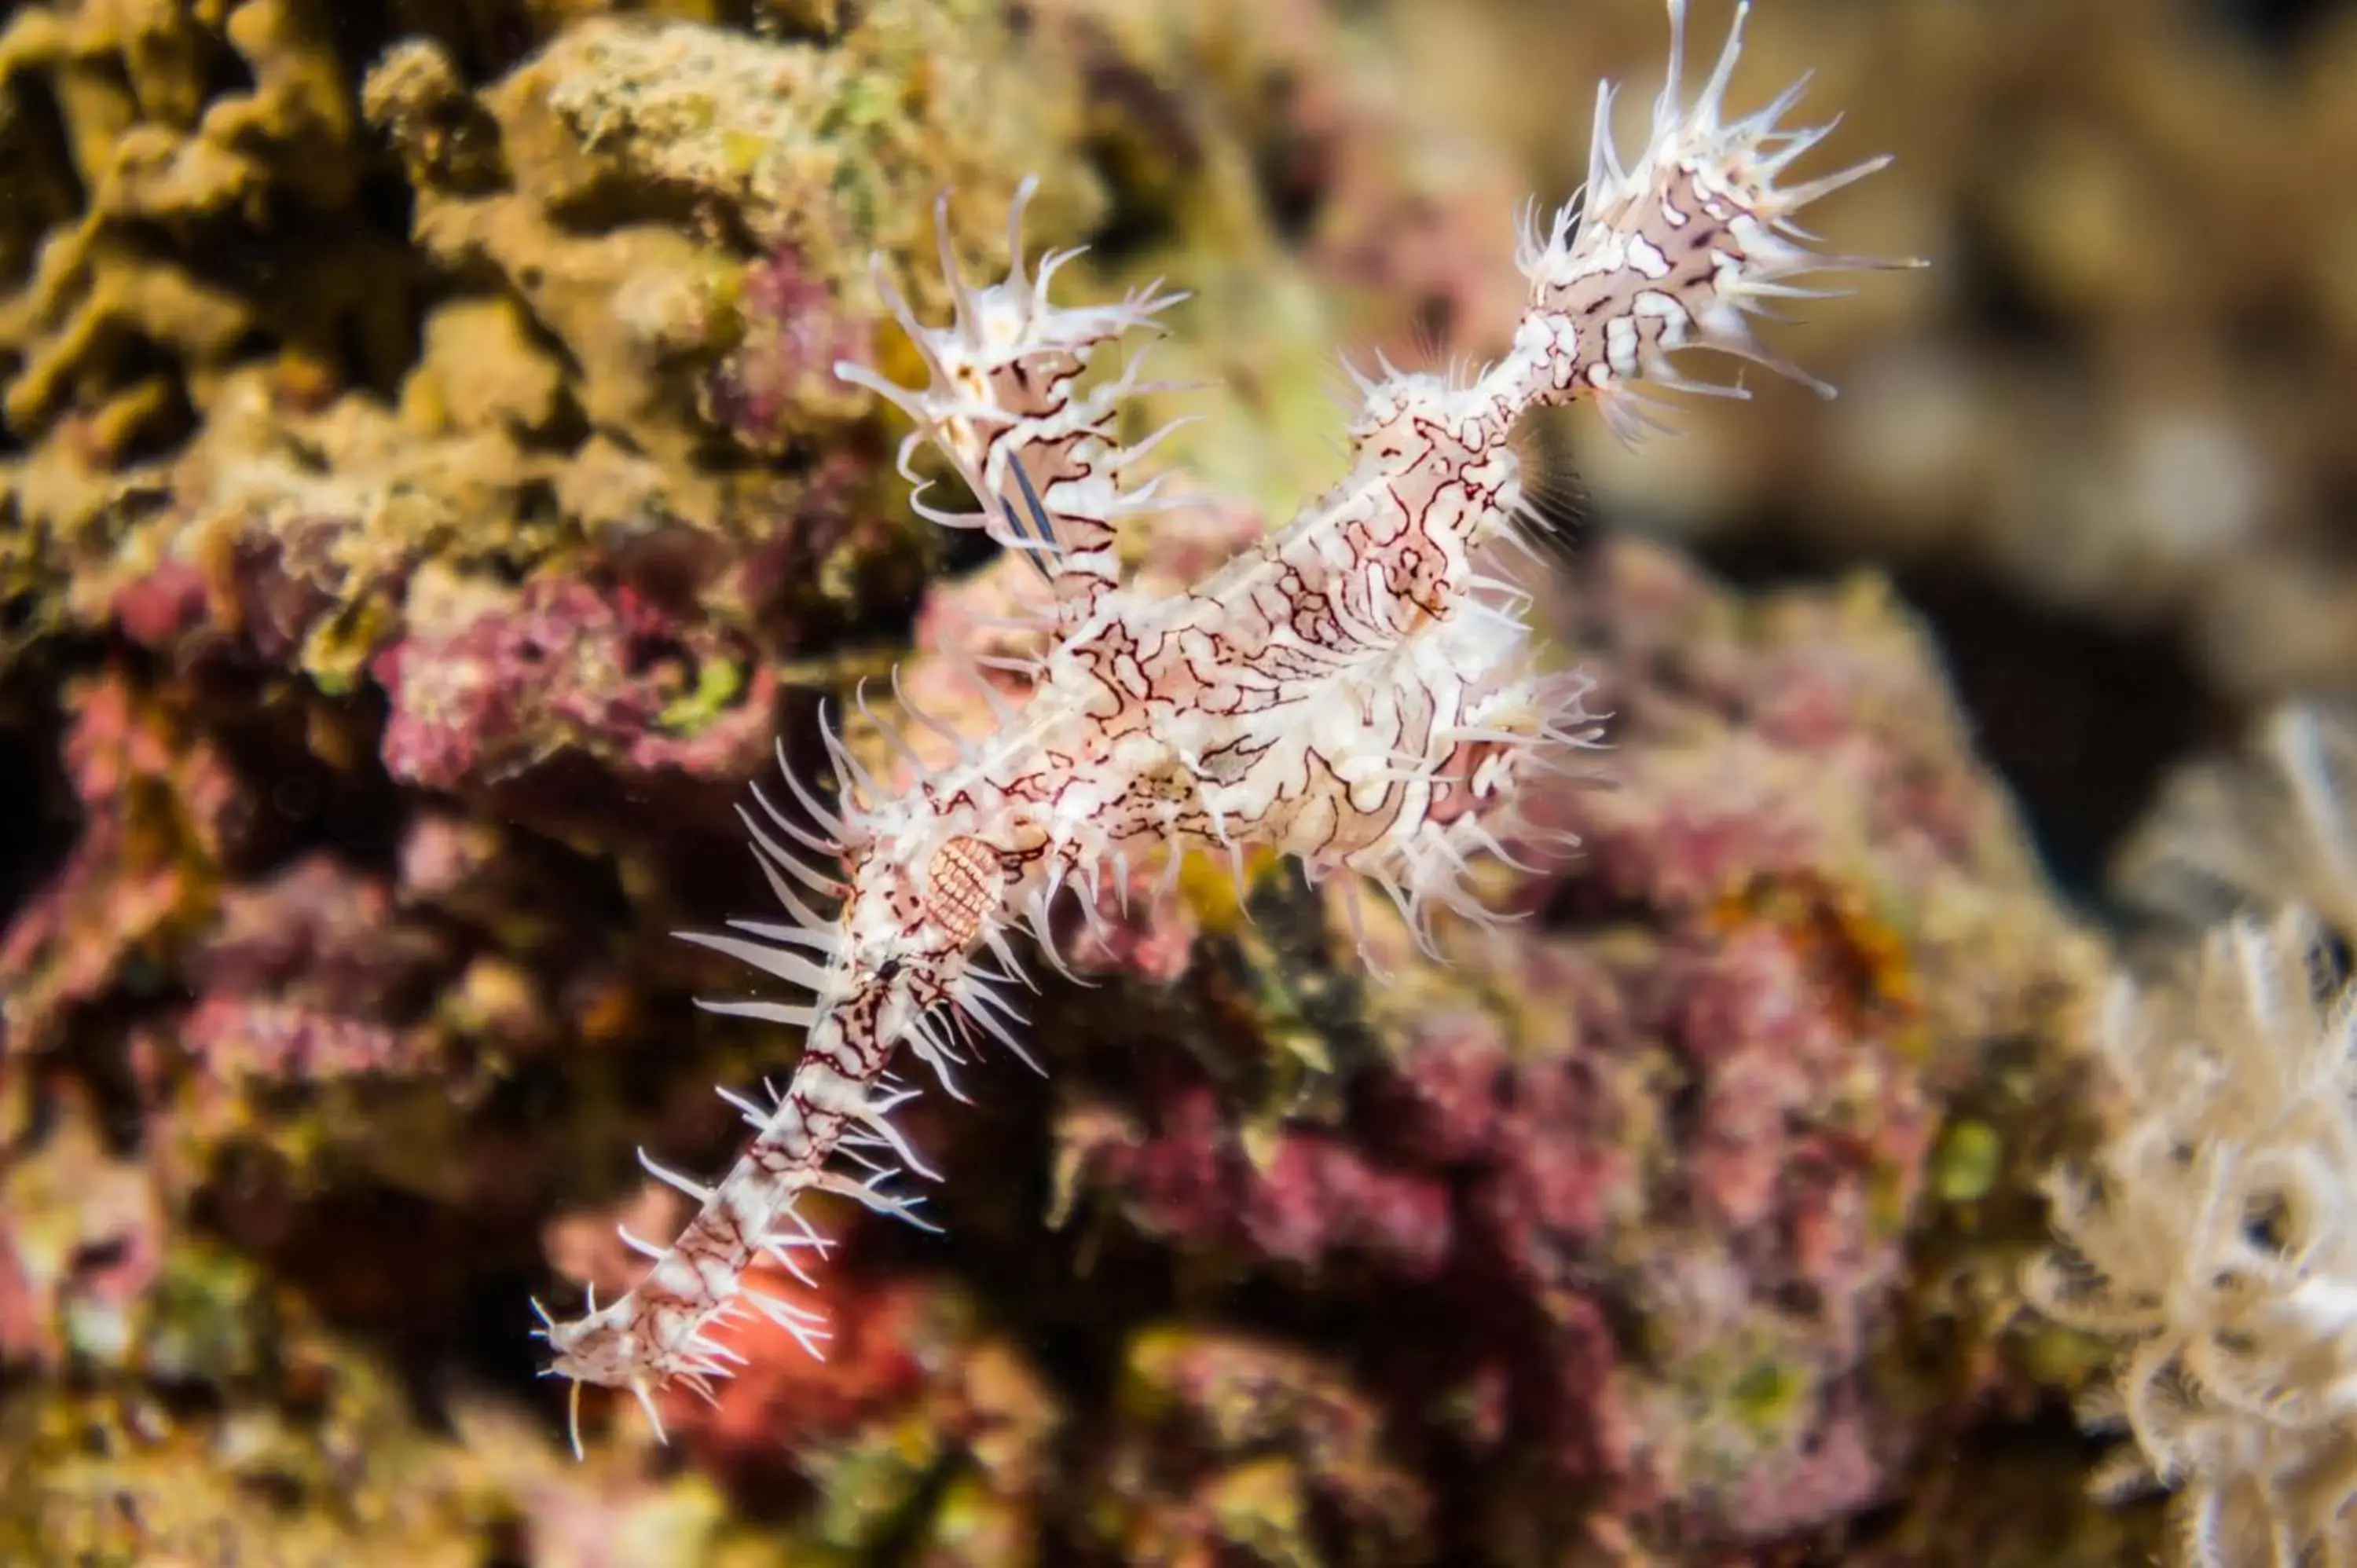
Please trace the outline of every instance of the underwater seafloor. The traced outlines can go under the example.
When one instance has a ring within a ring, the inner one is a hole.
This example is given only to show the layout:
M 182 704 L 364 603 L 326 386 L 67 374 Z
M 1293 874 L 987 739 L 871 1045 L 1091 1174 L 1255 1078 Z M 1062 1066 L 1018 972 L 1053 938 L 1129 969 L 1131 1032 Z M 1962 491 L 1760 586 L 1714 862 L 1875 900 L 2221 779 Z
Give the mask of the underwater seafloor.
M 1287 866 L 1209 867 L 1077 950 L 1027 1030 L 1047 1077 L 996 1057 L 906 1124 L 946 1177 L 927 1197 L 942 1236 L 831 1210 L 823 1365 L 765 1327 L 716 1404 L 664 1394 L 665 1448 L 627 1401 L 591 1397 L 576 1464 L 531 1312 L 631 1283 L 615 1220 L 660 1238 L 683 1216 L 630 1151 L 705 1174 L 734 1157 L 737 1120 L 712 1092 L 791 1066 L 791 1033 L 694 1009 L 738 977 L 671 935 L 765 908 L 734 811 L 778 743 L 810 766 L 819 703 L 975 625 L 1003 564 L 911 515 L 888 413 L 828 374 L 838 357 L 908 370 L 866 270 L 878 250 L 937 319 L 931 203 L 947 188 L 970 266 L 994 272 L 1009 195 L 1036 172 L 1031 245 L 1092 244 L 1060 286 L 1102 294 L 1161 274 L 1189 291 L 1157 371 L 1212 385 L 1154 403 L 1206 415 L 1171 450 L 1211 500 L 1136 542 L 1143 570 L 1183 585 L 1333 476 L 1335 352 L 1494 353 L 1517 308 L 1512 211 L 1577 181 L 1595 80 L 1651 94 L 1665 35 L 1658 0 L 45 0 L 0 14 L 0 1564 L 684 1568 L 691 1564 L 2129 1564 L 2202 1545 L 2264 1564 L 2276 1549 L 2230 1476 L 2210 1538 L 2158 1495 L 2090 1496 L 2125 1442 L 2077 1422 L 2149 1330 L 2090 1335 L 2031 1306 L 2024 1273 L 2050 1239 L 2041 1179 L 2136 1120 L 2095 1045 L 2115 976 L 2179 972 L 2209 917 L 2184 868 L 2254 906 L 2300 898 L 2357 937 L 2357 842 L 2287 843 L 2331 804 L 2234 757 L 2292 725 L 2357 789 L 2357 12 L 2319 4 L 1775 0 L 1755 13 L 1738 106 L 1814 68 L 1811 110 L 1849 112 L 1823 159 L 1900 158 L 1812 218 L 1839 251 L 1929 256 L 1777 337 L 1841 399 L 1772 384 L 1631 454 L 1572 419 L 1577 534 L 1545 615 L 1614 711 L 1604 781 L 1553 784 L 1534 809 L 1587 841 L 1580 859 L 1491 882 L 1523 928 L 1437 964 L 1379 926 L 1380 980 Z M 2330 1409 L 2251 1473 L 2356 1490 Z M 2317 1156 L 2281 1223 L 2328 1231 L 2336 1167 Z M 2357 1388 L 2357 1352 L 2325 1346 L 2317 1387 Z M 2346 1258 L 2275 1241 L 2306 1280 Z

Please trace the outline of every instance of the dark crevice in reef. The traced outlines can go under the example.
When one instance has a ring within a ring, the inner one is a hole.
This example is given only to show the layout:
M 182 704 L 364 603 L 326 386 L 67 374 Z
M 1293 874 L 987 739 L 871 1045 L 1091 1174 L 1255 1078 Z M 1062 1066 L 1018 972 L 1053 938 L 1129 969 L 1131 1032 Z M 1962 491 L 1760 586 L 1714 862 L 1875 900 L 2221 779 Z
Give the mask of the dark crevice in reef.
M 506 73 L 540 47 L 542 28 L 521 0 L 458 7 L 425 0 L 341 0 L 328 10 L 329 31 L 338 54 L 353 79 L 362 74 L 396 41 L 420 34 L 445 44 L 468 87 L 480 86 Z
M 2288 64 L 2297 60 L 2315 32 L 2339 12 L 2346 9 L 2347 0 L 2207 0 L 2207 9 L 2227 28 L 2278 61 Z
M 2165 772 L 2212 736 L 2216 705 L 2167 626 L 2128 632 L 2031 601 L 2007 585 L 1958 563 L 1929 562 L 1890 571 L 1900 595 L 1927 624 L 1972 731 L 1975 751 L 2010 788 L 2050 873 L 2069 897 L 2099 901 L 2108 864 L 2120 842 L 2147 811 Z M 1829 579 L 1846 567 L 1776 540 L 1773 527 L 1740 530 L 1735 545 L 1698 552 L 1706 565 L 1734 583 L 1754 589 Z
M 544 1363 L 527 1304 L 547 1283 L 538 1227 L 508 1214 L 479 1219 L 386 1187 L 350 1182 L 281 1211 L 270 1234 L 256 1236 L 226 1230 L 232 1243 L 259 1255 L 334 1329 L 366 1337 L 389 1361 L 417 1413 L 436 1419 L 447 1414 L 446 1400 L 455 1391 L 483 1391 L 527 1398 L 555 1417 L 561 1409 L 561 1391 L 538 1375 Z M 267 1155 L 245 1150 L 246 1171 L 232 1163 L 221 1179 L 273 1183 Z M 349 1238 L 404 1237 L 399 1247 L 351 1246 Z M 210 1199 L 199 1207 L 199 1221 L 218 1221 Z M 462 1266 L 441 1266 L 434 1261 L 466 1260 Z
M 0 837 L 0 928 L 12 922 L 27 899 L 52 879 L 80 833 L 79 812 L 63 765 L 62 674 L 52 667 L 0 693 L 0 820 L 11 825 Z
M 2124 633 L 2024 602 L 1987 579 L 1938 572 L 1898 575 L 1900 593 L 1932 624 L 1981 753 L 2012 787 L 2052 874 L 2074 896 L 2097 890 L 2117 843 L 2143 814 L 2163 773 L 2200 742 L 2206 700 L 2198 678 L 2166 628 Z
M 2043 297 L 2035 279 L 2023 274 L 2019 259 L 2000 244 L 1985 220 L 1959 224 L 1949 250 L 1938 263 L 1950 280 L 1947 286 L 1956 295 L 1958 318 L 1974 322 L 1978 335 L 1988 346 L 2028 359 L 2049 370 L 2060 369 L 2079 343 L 2083 321 Z
M 1929 1530 L 1949 1539 L 1955 1553 L 1944 1561 L 2093 1562 L 2101 1559 L 2088 1549 L 2091 1539 L 2117 1541 L 2120 1562 L 2156 1562 L 2162 1498 L 2156 1494 L 2115 1503 L 2102 1502 L 2081 1487 L 2053 1485 L 2056 1476 L 2085 1476 L 2112 1454 L 2118 1439 L 2087 1433 L 2063 1401 L 2047 1397 L 2022 1419 L 1977 1423 L 1921 1456 L 1905 1495 L 1856 1516 L 1841 1531 L 1841 1552 L 1803 1562 L 1921 1561 L 1920 1542 Z M 1986 1540 L 2001 1519 L 2010 1555 Z

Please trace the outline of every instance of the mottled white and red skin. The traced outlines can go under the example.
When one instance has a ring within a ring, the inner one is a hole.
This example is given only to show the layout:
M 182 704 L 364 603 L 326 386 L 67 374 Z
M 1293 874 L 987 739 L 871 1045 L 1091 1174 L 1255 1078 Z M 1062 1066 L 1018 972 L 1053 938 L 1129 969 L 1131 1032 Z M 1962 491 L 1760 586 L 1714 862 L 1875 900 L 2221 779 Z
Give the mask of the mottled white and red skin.
M 916 422 L 900 466 L 926 441 L 948 455 L 986 510 L 963 517 L 918 507 L 949 526 L 979 527 L 1040 564 L 1048 644 L 1027 702 L 985 736 L 952 735 L 954 759 L 930 769 L 905 746 L 915 786 L 889 796 L 829 736 L 843 789 L 832 809 L 793 786 L 814 829 L 770 810 L 746 818 L 790 925 L 736 924 L 747 937 L 694 936 L 812 993 L 811 1002 L 705 1004 L 809 1030 L 802 1060 L 781 1096 L 745 1109 L 757 1134 L 732 1171 L 710 1191 L 661 1171 L 703 1206 L 636 1289 L 546 1331 L 557 1376 L 649 1392 L 675 1379 L 703 1390 L 735 1357 L 707 1332 L 750 1305 L 814 1346 L 823 1330 L 803 1312 L 745 1292 L 746 1274 L 765 1249 L 791 1267 L 821 1242 L 794 1208 L 803 1190 L 832 1190 L 907 1218 L 909 1201 L 883 1190 L 895 1162 L 923 1172 L 890 1126 L 893 1057 L 906 1044 L 947 1087 L 975 1026 L 1018 1050 L 1003 990 L 1025 982 L 1006 932 L 1020 920 L 1052 964 L 1049 903 L 1071 884 L 1092 918 L 1096 888 L 1151 859 L 1265 847 L 1300 858 L 1309 875 L 1383 887 L 1424 933 L 1436 905 L 1483 918 L 1462 882 L 1472 855 L 1495 852 L 1518 777 L 1552 749 L 1595 741 L 1581 677 L 1540 672 L 1500 547 L 1515 545 L 1522 498 L 1511 433 L 1531 409 L 1591 397 L 1624 434 L 1646 422 L 1637 381 L 1697 391 L 1665 362 L 1671 350 L 1709 346 L 1771 364 L 1749 330 L 1746 313 L 1795 274 L 1874 263 L 1808 252 L 1785 220 L 1803 204 L 1881 166 L 1879 159 L 1794 188 L 1774 181 L 1824 131 L 1775 129 L 1795 93 L 1731 125 L 1718 117 L 1743 19 L 1696 102 L 1680 102 L 1683 0 L 1671 0 L 1673 61 L 1644 155 L 1624 171 L 1610 147 L 1603 91 L 1586 199 L 1524 231 L 1528 305 L 1508 356 L 1468 381 L 1394 371 L 1361 378 L 1350 474 L 1281 531 L 1176 597 L 1146 598 L 1124 587 L 1113 544 L 1120 520 L 1163 505 L 1125 473 L 1156 439 L 1121 445 L 1115 423 L 1136 371 L 1085 390 L 1081 380 L 1098 349 L 1153 322 L 1175 298 L 1150 289 L 1112 306 L 1057 307 L 1047 297 L 1058 256 L 1026 276 L 1016 204 L 1008 278 L 975 290 L 948 267 L 959 306 L 951 326 L 925 328 L 887 291 L 931 372 L 926 388 L 902 388 L 849 364 L 837 372 L 898 403 Z M 802 903 L 801 889 L 842 906 L 833 917 Z

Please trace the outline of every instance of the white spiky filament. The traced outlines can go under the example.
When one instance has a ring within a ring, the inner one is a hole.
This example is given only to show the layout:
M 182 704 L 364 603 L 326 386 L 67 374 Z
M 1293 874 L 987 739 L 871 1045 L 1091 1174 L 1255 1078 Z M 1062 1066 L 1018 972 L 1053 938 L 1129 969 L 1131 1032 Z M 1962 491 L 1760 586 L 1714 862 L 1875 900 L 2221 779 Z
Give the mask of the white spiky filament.
M 737 960 L 810 999 L 698 1001 L 707 1011 L 806 1030 L 804 1054 L 786 1087 L 755 1100 L 720 1090 L 754 1131 L 749 1145 L 725 1179 L 709 1188 L 640 1154 L 643 1169 L 698 1204 L 697 1213 L 668 1249 L 651 1246 L 624 1230 L 621 1239 L 652 1265 L 626 1295 L 563 1324 L 546 1318 L 542 1333 L 555 1353 L 550 1373 L 574 1380 L 573 1442 L 579 1451 L 577 1390 L 585 1381 L 630 1390 L 661 1433 L 654 1394 L 677 1382 L 705 1397 L 742 1358 L 715 1333 L 757 1311 L 816 1357 L 828 1336 L 822 1318 L 746 1283 L 764 1257 L 810 1284 L 804 1256 L 824 1257 L 829 1243 L 799 1207 L 804 1193 L 823 1192 L 931 1230 L 916 1211 L 920 1199 L 894 1185 L 905 1175 L 938 1180 L 890 1119 L 918 1093 L 888 1069 L 904 1042 L 952 1095 L 962 1097 L 953 1072 L 966 1060 L 958 1038 L 975 1027 L 1023 1054 L 1010 1026 L 1022 1021 L 1000 992 L 1027 981 L 1001 933 L 979 929 L 968 885 L 943 886 L 941 850 L 909 858 L 909 837 L 936 825 L 908 811 L 875 811 L 877 782 L 826 730 L 842 788 L 828 806 L 785 771 L 799 812 L 789 814 L 755 789 L 756 811 L 740 810 L 757 864 L 787 920 L 731 922 L 732 934 L 681 932 L 683 939 Z M 951 848 L 947 856 L 996 893 L 996 858 Z M 1002 958 L 996 970 L 971 961 L 977 945 Z M 911 885 L 909 865 L 931 875 Z
M 1018 186 L 1007 225 L 1008 271 L 1000 283 L 970 286 L 956 261 L 945 195 L 935 206 L 942 266 L 956 306 L 946 328 L 923 326 L 877 260 L 876 285 L 928 368 L 930 381 L 922 388 L 903 387 L 855 362 L 838 363 L 836 374 L 899 406 L 916 426 L 899 447 L 899 468 L 912 484 L 912 505 L 920 515 L 943 526 L 986 529 L 1002 547 L 1031 556 L 1051 585 L 1066 634 L 1082 628 L 1101 595 L 1117 582 L 1114 529 L 1123 519 L 1160 509 L 1156 482 L 1126 483 L 1129 475 L 1181 422 L 1125 444 L 1117 434 L 1117 416 L 1124 403 L 1143 392 L 1165 389 L 1141 381 L 1144 355 L 1134 352 L 1117 377 L 1085 388 L 1079 385 L 1102 349 L 1128 336 L 1158 331 L 1158 315 L 1187 297 L 1151 284 L 1110 306 L 1059 306 L 1050 298 L 1050 282 L 1080 251 L 1049 252 L 1028 274 L 1021 245 L 1022 219 L 1037 184 L 1028 177 Z M 912 460 L 927 442 L 943 453 L 983 505 L 977 513 L 950 512 L 931 504 Z
M 1885 155 L 1796 185 L 1778 183 L 1839 121 L 1789 129 L 1779 124 L 1806 90 L 1805 76 L 1750 115 L 1728 121 L 1724 107 L 1751 5 L 1741 0 L 1716 67 L 1692 103 L 1682 99 L 1685 0 L 1670 0 L 1672 46 L 1667 81 L 1653 107 L 1649 142 L 1640 156 L 1624 166 L 1614 146 L 1610 124 L 1613 87 L 1598 87 L 1588 175 L 1583 188 L 1542 227 L 1535 205 L 1525 209 L 1517 263 L 1531 284 L 1531 307 L 1508 362 L 1497 370 L 1522 397 L 1546 403 L 1587 394 L 1624 439 L 1661 426 L 1655 405 L 1634 384 L 1718 396 L 1748 397 L 1741 386 L 1686 381 L 1668 360 L 1675 350 L 1704 346 L 1754 361 L 1831 397 L 1835 389 L 1764 348 L 1749 324 L 1782 299 L 1835 297 L 1848 291 L 1808 287 L 1791 281 L 1805 274 L 1921 265 L 1919 262 L 1825 254 L 1808 248 L 1813 236 L 1793 220 L 1801 209 L 1889 165 Z
M 959 1100 L 965 1047 L 987 1038 L 1022 1054 L 1011 990 L 1028 983 L 1008 933 L 1025 926 L 1034 951 L 1061 972 L 1053 917 L 1060 896 L 1094 923 L 1103 894 L 1156 861 L 1174 876 L 1184 856 L 1272 848 L 1342 887 L 1366 951 L 1358 888 L 1380 889 L 1436 955 L 1440 921 L 1497 919 L 1472 887 L 1476 864 L 1563 848 L 1517 814 L 1523 785 L 1600 737 L 1584 676 L 1544 669 L 1531 635 L 1516 553 L 1533 560 L 1512 433 L 1530 408 L 1589 395 L 1623 431 L 1644 422 L 1631 382 L 1682 387 L 1665 356 L 1695 346 L 1767 359 L 1744 317 L 1801 272 L 1869 263 L 1822 257 L 1799 244 L 1791 214 L 1878 163 L 1790 188 L 1776 182 L 1823 130 L 1776 130 L 1798 89 L 1744 121 L 1721 120 L 1742 21 L 1695 103 L 1680 101 L 1683 5 L 1672 0 L 1673 64 L 1644 155 L 1624 166 L 1601 127 L 1588 189 L 1522 246 L 1531 300 L 1508 357 L 1471 375 L 1360 374 L 1348 474 L 1286 526 L 1185 593 L 1151 598 L 1116 578 L 1113 525 L 1162 503 L 1127 473 L 1154 440 L 1123 446 L 1114 435 L 1136 368 L 1091 387 L 1082 374 L 1103 348 L 1155 325 L 1173 297 L 1150 288 L 1112 306 L 1057 306 L 1048 286 L 1068 252 L 1025 271 L 1017 200 L 1005 280 L 976 289 L 958 276 L 943 220 L 943 263 L 957 307 L 948 327 L 926 328 L 887 285 L 886 294 L 929 368 L 927 386 L 899 387 L 854 365 L 838 370 L 909 414 L 903 472 L 930 440 L 977 493 L 977 515 L 919 509 L 952 526 L 979 526 L 1039 564 L 1054 600 L 1031 658 L 950 658 L 996 720 L 973 736 L 896 696 L 899 717 L 942 746 L 920 746 L 859 696 L 856 705 L 906 778 L 879 779 L 823 725 L 838 786 L 830 801 L 786 776 L 795 809 L 745 812 L 755 856 L 787 918 L 689 938 L 803 995 L 703 1004 L 715 1011 L 804 1031 L 804 1052 L 784 1089 L 737 1103 L 756 1133 L 736 1167 L 710 1189 L 651 1164 L 699 1209 L 631 1292 L 545 1331 L 560 1377 L 630 1390 L 655 1414 L 654 1392 L 676 1380 L 708 1397 L 737 1355 L 715 1332 L 759 1310 L 816 1355 L 825 1330 L 810 1314 L 746 1287 L 763 1255 L 796 1273 L 827 1246 L 799 1206 L 814 1190 L 915 1220 L 897 1177 L 932 1176 L 889 1118 L 915 1092 L 889 1072 L 903 1045 Z M 1001 693 L 980 665 L 1031 683 L 1019 705 Z

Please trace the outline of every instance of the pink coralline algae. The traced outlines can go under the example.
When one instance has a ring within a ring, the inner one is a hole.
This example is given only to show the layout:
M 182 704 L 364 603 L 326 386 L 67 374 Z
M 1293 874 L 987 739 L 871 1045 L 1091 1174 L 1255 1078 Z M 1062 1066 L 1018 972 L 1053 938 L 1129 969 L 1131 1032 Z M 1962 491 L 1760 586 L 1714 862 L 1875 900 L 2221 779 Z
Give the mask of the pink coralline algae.
M 126 637 L 144 647 L 159 650 L 171 646 L 182 637 L 207 623 L 210 614 L 210 598 L 203 574 L 189 564 L 172 560 L 119 587 L 109 607 L 112 618 Z
M 747 1374 L 720 1386 L 714 1399 L 701 1400 L 683 1387 L 668 1391 L 659 1404 L 662 1431 L 726 1473 L 776 1482 L 792 1454 L 840 1440 L 866 1422 L 905 1403 L 922 1380 L 919 1353 L 910 1337 L 922 1292 L 913 1282 L 888 1282 L 870 1288 L 844 1282 L 862 1300 L 859 1320 L 823 1361 L 785 1353 L 792 1344 L 765 1321 L 738 1326 L 726 1341 L 747 1362 Z M 570 1215 L 548 1228 L 548 1255 L 560 1272 L 599 1294 L 619 1294 L 644 1276 L 647 1262 L 617 1240 L 619 1230 L 636 1235 L 676 1226 L 682 1218 L 678 1195 L 651 1180 L 617 1211 Z M 811 1294 L 778 1271 L 765 1271 L 761 1288 L 795 1301 Z
M 370 667 L 392 701 L 382 749 L 387 768 L 397 780 L 456 793 L 490 788 L 573 751 L 586 752 L 626 783 L 646 783 L 672 774 L 698 779 L 740 777 L 752 770 L 771 743 L 776 682 L 774 672 L 723 630 L 673 615 L 633 587 L 550 577 L 513 592 L 462 587 L 413 595 L 409 628 Z
M 906 1279 L 866 1287 L 846 1281 L 860 1303 L 860 1322 L 834 1345 L 823 1364 L 798 1353 L 790 1337 L 767 1323 L 745 1325 L 731 1335 L 728 1343 L 748 1359 L 748 1370 L 707 1404 L 682 1388 L 665 1401 L 665 1426 L 695 1452 L 722 1460 L 726 1468 L 741 1471 L 766 1451 L 808 1452 L 841 1441 L 862 1426 L 909 1403 L 925 1380 L 929 1357 L 918 1330 L 927 1292 L 920 1282 Z M 809 1308 L 817 1305 L 814 1295 L 771 1270 L 760 1286 Z
M 253 825 L 254 803 L 211 740 L 190 736 L 168 708 L 112 671 L 78 682 L 70 690 L 65 765 L 84 823 L 62 869 L 0 935 L 0 972 L 7 981 L 0 1000 L 0 1055 L 54 1045 L 73 1009 L 103 994 L 136 958 L 158 962 L 208 918 L 221 863 L 242 848 Z
M 1124 1193 L 1142 1225 L 1188 1247 L 1232 1251 L 1267 1262 L 1311 1269 L 1351 1255 L 1376 1261 L 1406 1278 L 1429 1278 L 1437 1273 L 1452 1248 L 1457 1221 L 1446 1182 L 1411 1171 L 1387 1167 L 1330 1133 L 1314 1129 L 1285 1129 L 1256 1159 L 1225 1120 L 1210 1085 L 1180 1081 L 1155 1094 L 1155 1129 L 1146 1135 L 1127 1122 L 1077 1118 L 1065 1128 L 1065 1144 L 1080 1178 Z
M 871 353 L 872 331 L 845 315 L 834 285 L 812 274 L 800 254 L 790 248 L 748 269 L 737 304 L 742 330 L 741 339 L 706 385 L 707 413 L 748 446 L 759 451 L 784 445 L 792 422 L 831 406 L 855 413 L 858 404 L 834 377 L 833 367 L 842 360 L 866 361 Z
M 381 1018 L 414 1012 L 449 960 L 447 946 L 430 929 L 398 918 L 392 888 L 381 877 L 356 870 L 327 854 L 314 851 L 265 879 L 224 890 L 217 923 L 193 950 L 187 964 L 188 979 L 206 993 L 236 993 L 284 1000 L 296 993 L 337 1011 Z
M 407 1031 L 372 1019 L 332 1013 L 297 1003 L 213 995 L 199 1004 L 179 1027 L 179 1046 L 203 1063 L 205 1071 L 229 1082 L 326 1082 L 346 1078 L 419 1069 L 425 1065 Z
M 180 1056 L 196 1068 L 210 1098 L 241 1086 L 322 1084 L 358 1078 L 414 1075 L 431 1069 L 436 1054 L 431 1031 L 421 1024 L 457 957 L 440 931 L 397 910 L 385 881 L 314 852 L 263 881 L 224 888 L 213 927 L 189 947 L 179 971 L 197 1000 L 169 1034 Z

